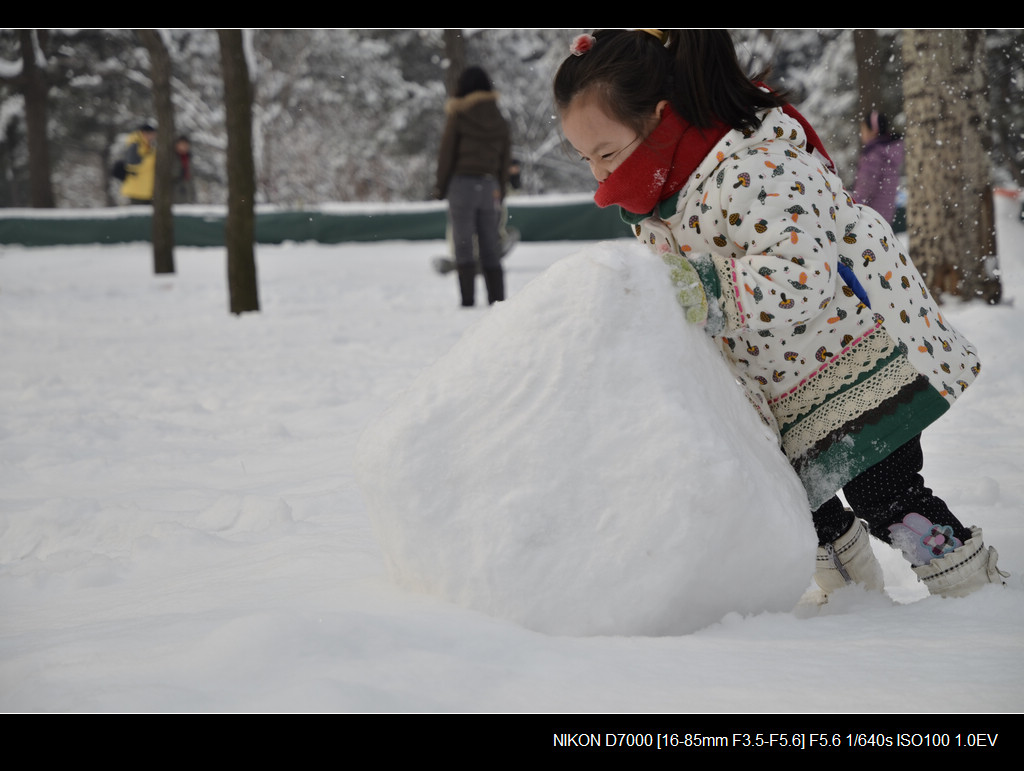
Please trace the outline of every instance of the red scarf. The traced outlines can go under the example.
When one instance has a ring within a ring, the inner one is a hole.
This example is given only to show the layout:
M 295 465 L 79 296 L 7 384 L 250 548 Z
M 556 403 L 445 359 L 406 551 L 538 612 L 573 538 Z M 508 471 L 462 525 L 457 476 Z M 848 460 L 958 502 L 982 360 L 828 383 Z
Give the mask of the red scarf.
M 599 187 L 595 195 L 595 202 L 601 207 L 617 205 L 632 213 L 640 215 L 649 213 L 661 202 L 676 194 L 683 186 L 704 159 L 731 128 L 722 122 L 705 129 L 694 127 L 674 112 L 670 105 L 665 106 L 659 124 L 654 130 Z M 815 131 L 798 111 L 787 103 L 782 109 L 801 124 L 807 138 L 807 152 L 818 152 L 834 172 L 834 167 Z
M 599 207 L 617 205 L 635 214 L 645 214 L 653 210 L 657 204 L 678 192 L 710 151 L 730 129 L 723 123 L 707 129 L 698 129 L 676 114 L 670 105 L 666 105 L 658 125 L 654 130 L 599 187 L 595 195 L 595 201 Z

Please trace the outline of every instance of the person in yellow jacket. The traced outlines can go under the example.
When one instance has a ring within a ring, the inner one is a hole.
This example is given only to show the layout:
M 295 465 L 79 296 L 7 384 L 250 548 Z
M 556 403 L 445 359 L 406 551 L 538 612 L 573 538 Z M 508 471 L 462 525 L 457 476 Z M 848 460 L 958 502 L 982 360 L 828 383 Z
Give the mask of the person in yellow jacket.
M 152 204 L 155 175 L 155 144 L 156 130 L 152 125 L 144 124 L 131 134 L 126 141 L 125 169 L 126 175 L 121 187 L 121 194 L 133 204 Z

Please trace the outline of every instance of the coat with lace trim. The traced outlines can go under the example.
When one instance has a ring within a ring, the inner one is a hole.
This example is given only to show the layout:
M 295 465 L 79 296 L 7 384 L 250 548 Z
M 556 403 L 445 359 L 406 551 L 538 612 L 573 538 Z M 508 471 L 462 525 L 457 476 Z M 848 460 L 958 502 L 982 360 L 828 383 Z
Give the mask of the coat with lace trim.
M 889 224 L 872 209 L 856 204 L 826 163 L 807 152 L 801 125 L 779 110 L 769 110 L 756 132 L 730 131 L 698 167 L 681 191 L 644 217 L 622 212 L 639 239 L 664 256 L 682 255 L 696 267 L 709 302 L 707 330 L 720 345 L 722 353 L 764 419 L 776 425 L 784 451 L 805 485 L 812 508 L 817 508 L 854 477 L 881 460 L 943 414 L 976 377 L 980 366 L 975 348 L 946 320 Z

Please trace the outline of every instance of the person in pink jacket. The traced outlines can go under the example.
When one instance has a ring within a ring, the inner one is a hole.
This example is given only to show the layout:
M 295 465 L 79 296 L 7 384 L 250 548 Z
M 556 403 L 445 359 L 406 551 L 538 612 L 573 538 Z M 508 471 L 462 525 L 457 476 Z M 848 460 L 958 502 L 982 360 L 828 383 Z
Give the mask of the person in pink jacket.
M 883 216 L 887 222 L 892 223 L 896 210 L 897 193 L 904 154 L 903 142 L 898 135 L 890 132 L 887 117 L 877 111 L 871 111 L 864 118 L 860 127 L 861 140 L 863 145 L 852 195 L 857 202 L 873 209 Z

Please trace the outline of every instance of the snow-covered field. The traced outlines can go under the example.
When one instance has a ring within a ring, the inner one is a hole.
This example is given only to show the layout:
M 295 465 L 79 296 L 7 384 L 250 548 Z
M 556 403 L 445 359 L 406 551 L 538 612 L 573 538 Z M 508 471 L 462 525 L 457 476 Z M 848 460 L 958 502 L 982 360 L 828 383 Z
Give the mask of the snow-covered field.
M 148 245 L 31 249 L 0 246 L 0 708 L 7 712 L 196 711 L 747 713 L 1016 712 L 1024 710 L 1024 450 L 1024 310 L 1016 300 L 1024 287 L 1024 233 L 1013 202 L 1000 201 L 1004 305 L 948 305 L 946 314 L 982 350 L 983 375 L 947 416 L 925 433 L 926 478 L 967 522 L 982 526 L 1011 582 L 956 601 L 926 597 L 899 556 L 882 546 L 888 596 L 845 589 L 817 614 L 787 610 L 729 612 L 688 633 L 651 637 L 605 628 L 599 636 L 544 633 L 498 613 L 467 607 L 393 582 L 356 475 L 356 446 L 392 403 L 462 339 L 500 331 L 508 351 L 537 350 L 584 370 L 600 341 L 577 347 L 556 340 L 567 317 L 603 312 L 543 272 L 572 253 L 598 251 L 585 243 L 521 243 L 507 260 L 509 302 L 495 308 L 459 309 L 454 278 L 433 274 L 428 260 L 443 244 L 397 242 L 340 246 L 288 245 L 258 249 L 262 312 L 235 317 L 228 314 L 223 250 L 178 249 L 176 276 L 155 277 Z M 588 426 L 588 468 L 613 478 L 623 440 L 620 421 Z M 597 567 L 575 576 L 573 617 L 601 616 L 609 587 Z M 533 448 L 565 447 L 563 422 L 529 421 Z M 552 314 L 548 325 L 506 325 L 521 295 Z M 734 536 L 772 545 L 760 510 L 744 503 L 750 526 Z M 486 356 L 477 370 L 465 367 L 465 398 L 495 375 Z M 452 480 L 440 474 L 420 492 L 425 501 L 451 495 Z M 670 613 L 664 593 L 651 592 L 642 617 Z M 517 494 L 552 468 L 516 473 Z M 521 605 L 541 601 L 538 588 L 524 578 Z M 468 562 L 486 552 L 479 540 L 463 544 Z M 699 463 L 688 459 L 680 474 L 701 474 Z M 605 248 L 614 253 L 635 247 L 628 239 Z M 507 388 L 523 402 L 511 367 Z M 743 587 L 707 586 L 724 597 Z

